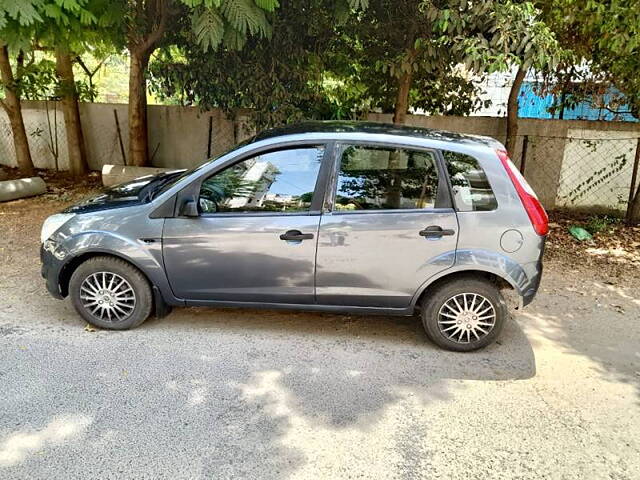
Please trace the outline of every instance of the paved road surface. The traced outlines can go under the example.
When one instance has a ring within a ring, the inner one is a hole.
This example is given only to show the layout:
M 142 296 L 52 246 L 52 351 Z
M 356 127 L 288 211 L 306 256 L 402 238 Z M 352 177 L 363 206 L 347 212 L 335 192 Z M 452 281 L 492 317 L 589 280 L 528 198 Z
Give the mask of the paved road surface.
M 597 478 L 640 479 L 640 302 L 637 287 L 614 286 L 582 278 L 573 283 L 550 271 L 537 302 L 510 322 L 499 344 L 473 354 L 445 353 L 428 343 L 415 319 L 213 309 L 178 309 L 167 319 L 150 321 L 132 332 L 87 331 L 68 303 L 50 299 L 33 273 L 15 272 L 15 282 L 4 281 L 0 294 L 0 478 L 461 478 Z

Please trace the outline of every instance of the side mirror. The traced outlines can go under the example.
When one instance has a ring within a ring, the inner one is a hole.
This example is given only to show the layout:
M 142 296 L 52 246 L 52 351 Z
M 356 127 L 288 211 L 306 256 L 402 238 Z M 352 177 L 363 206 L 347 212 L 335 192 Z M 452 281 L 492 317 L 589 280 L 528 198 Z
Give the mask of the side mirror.
M 190 217 L 198 217 L 199 213 L 196 201 L 192 199 L 186 199 L 181 205 L 179 211 L 179 216 Z

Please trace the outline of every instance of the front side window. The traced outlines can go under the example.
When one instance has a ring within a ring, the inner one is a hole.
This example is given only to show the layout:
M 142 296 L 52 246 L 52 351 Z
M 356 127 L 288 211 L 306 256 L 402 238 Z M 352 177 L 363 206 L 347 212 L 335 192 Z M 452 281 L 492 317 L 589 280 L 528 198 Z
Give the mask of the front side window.
M 438 178 L 435 157 L 429 152 L 397 148 L 352 145 L 345 148 L 341 157 L 336 190 L 335 211 L 401 209 L 417 209 L 434 208 L 438 189 Z
M 443 154 L 451 183 L 454 200 L 457 210 L 462 212 L 471 211 L 487 211 L 497 209 L 497 201 L 485 173 L 475 158 L 468 155 L 456 152 L 447 151 L 443 151 Z
M 255 156 L 237 163 L 215 174 L 204 181 L 201 186 L 199 200 L 199 208 L 202 213 L 282 212 L 287 213 L 305 212 L 309 211 L 324 151 L 324 147 L 307 147 L 275 151 Z

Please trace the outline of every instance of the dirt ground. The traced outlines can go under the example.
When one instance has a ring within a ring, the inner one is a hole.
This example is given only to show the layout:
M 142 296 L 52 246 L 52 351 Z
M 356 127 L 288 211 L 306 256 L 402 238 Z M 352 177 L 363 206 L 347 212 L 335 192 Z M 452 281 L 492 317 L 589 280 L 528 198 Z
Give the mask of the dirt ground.
M 541 291 L 532 305 L 514 315 L 498 344 L 468 355 L 440 351 L 428 343 L 415 319 L 268 311 L 209 309 L 177 309 L 167 319 L 151 320 L 132 332 L 90 331 L 67 303 L 49 297 L 39 273 L 39 230 L 44 218 L 96 190 L 96 178 L 72 189 L 68 180 L 49 179 L 53 187 L 47 195 L 0 204 L 0 375 L 5 397 L 0 418 L 0 478 L 68 477 L 138 477 L 196 478 L 203 477 L 302 478 L 640 478 L 640 231 L 614 223 L 605 227 L 591 242 L 579 243 L 568 234 L 567 226 L 586 224 L 588 218 L 553 214 Z M 109 413 L 114 400 L 124 402 L 129 410 Z M 144 408 L 132 399 L 146 397 Z M 118 449 L 127 441 L 126 453 Z

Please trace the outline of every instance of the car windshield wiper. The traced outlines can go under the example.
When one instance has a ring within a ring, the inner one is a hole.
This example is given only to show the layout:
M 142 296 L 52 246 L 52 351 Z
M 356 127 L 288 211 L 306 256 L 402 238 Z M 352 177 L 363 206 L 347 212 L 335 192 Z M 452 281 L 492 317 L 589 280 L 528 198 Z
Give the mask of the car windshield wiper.
M 165 186 L 183 175 L 185 171 L 181 170 L 168 173 L 163 176 L 156 179 L 149 184 L 145 188 L 145 193 L 142 200 L 146 202 L 151 201 L 160 190 Z

